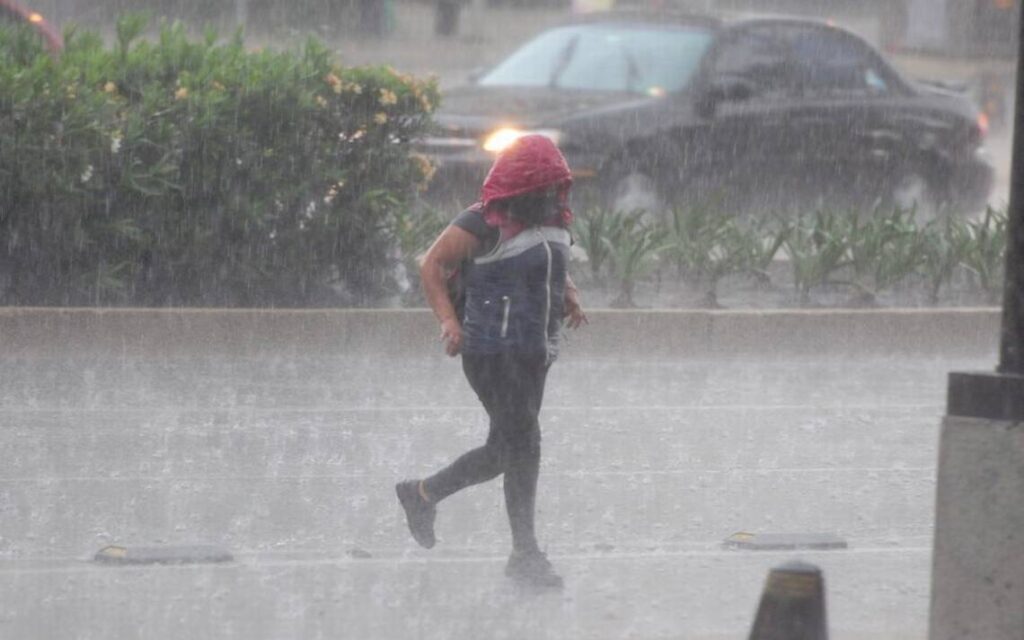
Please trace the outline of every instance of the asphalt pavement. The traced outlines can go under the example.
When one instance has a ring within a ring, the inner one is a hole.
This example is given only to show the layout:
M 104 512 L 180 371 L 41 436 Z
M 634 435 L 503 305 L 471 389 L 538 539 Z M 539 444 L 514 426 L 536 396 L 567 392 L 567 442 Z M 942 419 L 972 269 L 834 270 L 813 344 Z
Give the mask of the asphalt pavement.
M 799 557 L 824 569 L 833 640 L 925 639 L 926 633 L 937 440 L 949 370 L 991 369 L 994 353 L 975 357 L 686 359 L 585 358 L 570 346 L 552 371 L 542 417 L 544 444 L 538 511 L 539 538 L 567 582 L 563 593 L 525 593 L 508 584 L 502 570 L 510 546 L 499 481 L 467 490 L 440 504 L 437 548 L 423 551 L 409 537 L 392 489 L 398 478 L 426 475 L 483 439 L 487 422 L 455 362 L 442 356 L 376 359 L 316 354 L 233 358 L 196 352 L 146 357 L 80 355 L 8 358 L 0 372 L 0 638 L 67 639 L 473 639 L 745 638 L 769 568 Z M 176 548 L 213 544 L 233 554 L 233 562 L 211 564 L 114 566 L 93 562 L 94 553 L 107 546 Z M 737 533 L 831 533 L 846 541 L 849 548 L 824 551 L 757 551 L 725 549 L 722 541 Z

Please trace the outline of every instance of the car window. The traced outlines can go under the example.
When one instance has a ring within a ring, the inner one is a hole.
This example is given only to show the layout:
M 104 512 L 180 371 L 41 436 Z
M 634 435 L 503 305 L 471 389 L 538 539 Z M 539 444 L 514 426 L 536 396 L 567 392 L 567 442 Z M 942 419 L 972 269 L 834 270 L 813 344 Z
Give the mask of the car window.
M 719 79 L 743 82 L 749 86 L 755 98 L 768 99 L 788 97 L 794 94 L 796 85 L 787 52 L 786 44 L 769 34 L 746 29 L 730 37 L 723 43 L 715 58 L 713 66 L 713 76 Z
M 785 35 L 790 44 L 794 60 L 794 71 L 805 95 L 850 93 L 861 95 L 880 95 L 888 93 L 892 90 L 887 79 L 888 75 L 878 58 L 863 44 L 841 32 L 822 28 L 789 27 L 785 31 Z
M 568 89 L 618 91 L 656 95 L 679 91 L 688 84 L 711 40 L 710 32 L 695 28 L 667 28 L 607 25 L 578 25 L 547 31 L 525 45 L 479 80 L 478 84 L 486 86 L 550 87 Z

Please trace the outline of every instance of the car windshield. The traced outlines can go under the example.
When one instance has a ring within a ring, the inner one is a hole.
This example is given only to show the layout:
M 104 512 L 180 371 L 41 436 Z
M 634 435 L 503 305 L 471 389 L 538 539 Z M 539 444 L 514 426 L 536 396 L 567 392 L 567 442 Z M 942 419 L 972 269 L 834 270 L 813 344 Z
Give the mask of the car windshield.
M 635 26 L 581 25 L 558 28 L 547 31 L 523 46 L 479 80 L 478 84 L 486 86 L 547 87 L 570 89 L 630 92 L 652 95 L 660 95 L 680 90 L 687 85 L 712 37 L 708 31 L 691 27 L 664 28 Z

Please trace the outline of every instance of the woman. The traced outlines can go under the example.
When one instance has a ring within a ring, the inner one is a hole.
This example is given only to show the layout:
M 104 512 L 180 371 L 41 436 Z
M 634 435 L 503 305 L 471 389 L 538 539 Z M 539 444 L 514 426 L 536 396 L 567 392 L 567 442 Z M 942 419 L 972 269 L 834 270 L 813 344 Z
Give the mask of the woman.
M 421 260 L 421 277 L 426 297 L 439 322 L 448 356 L 462 355 L 464 373 L 491 418 L 486 444 L 465 454 L 434 475 L 419 481 L 406 479 L 395 487 L 414 539 L 428 549 L 436 544 L 433 527 L 437 503 L 455 492 L 504 474 L 504 491 L 513 544 L 505 575 L 530 585 L 559 588 L 564 584 L 540 549 L 534 533 L 535 499 L 540 457 L 539 416 L 547 371 L 556 354 L 563 316 L 574 330 L 587 321 L 568 271 L 571 213 L 566 204 L 572 177 L 564 157 L 549 139 L 534 135 L 520 138 L 497 158 L 482 186 L 480 201 L 458 216 L 440 235 Z M 464 286 L 464 307 L 457 313 L 446 279 L 456 269 Z

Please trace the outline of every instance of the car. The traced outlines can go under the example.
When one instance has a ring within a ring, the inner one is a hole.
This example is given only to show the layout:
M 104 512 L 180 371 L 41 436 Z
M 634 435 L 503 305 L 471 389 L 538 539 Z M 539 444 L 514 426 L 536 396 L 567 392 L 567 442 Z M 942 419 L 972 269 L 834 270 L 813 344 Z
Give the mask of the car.
M 12 0 L 0 0 L 0 25 L 8 24 L 21 25 L 27 25 L 37 33 L 47 50 L 53 54 L 59 53 L 63 48 L 63 41 L 59 34 L 42 15 Z
M 433 132 L 416 146 L 436 164 L 435 180 L 427 196 L 438 203 L 471 202 L 496 153 L 525 133 L 539 133 L 554 139 L 568 159 L 576 185 L 574 199 L 582 192 L 591 204 L 617 209 L 663 210 L 680 203 L 703 203 L 740 212 L 790 212 L 815 207 L 868 207 L 887 205 L 932 210 L 974 211 L 984 207 L 994 179 L 985 147 L 986 120 L 965 93 L 940 84 L 908 80 L 859 36 L 826 22 L 779 16 L 711 16 L 615 11 L 585 16 L 544 31 L 470 83 L 444 92 Z

